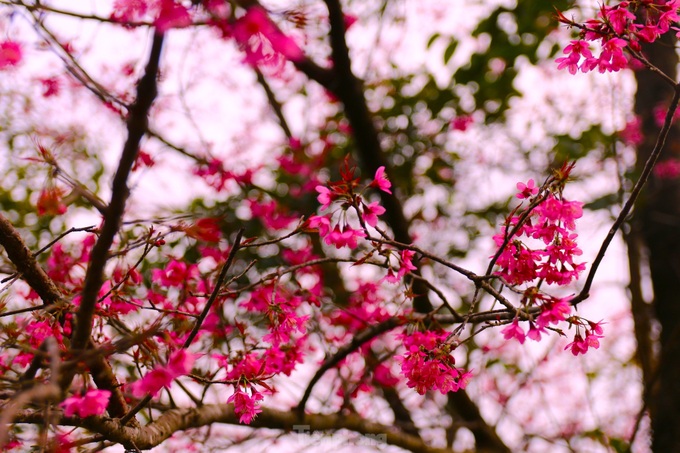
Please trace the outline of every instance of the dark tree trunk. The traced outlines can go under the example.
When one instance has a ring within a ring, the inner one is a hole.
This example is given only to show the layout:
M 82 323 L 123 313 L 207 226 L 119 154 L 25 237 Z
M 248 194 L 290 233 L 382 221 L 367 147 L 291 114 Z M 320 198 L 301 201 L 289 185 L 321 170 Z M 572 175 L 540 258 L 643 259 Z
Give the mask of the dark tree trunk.
M 643 366 L 646 394 L 646 403 L 652 421 L 653 439 L 652 443 L 653 451 L 660 453 L 680 451 L 680 178 L 662 179 L 652 176 L 641 199 L 638 200 L 632 234 L 637 235 L 647 252 L 654 294 L 653 313 L 661 328 L 658 344 L 658 359 L 650 362 L 653 351 L 648 338 L 641 338 L 640 333 L 650 335 L 649 317 L 644 315 L 644 307 L 639 307 L 640 301 L 634 301 L 633 308 L 638 336 L 638 356 Z M 635 112 L 641 118 L 644 141 L 638 148 L 637 161 L 638 171 L 642 168 L 654 145 L 660 129 L 654 118 L 653 111 L 660 106 L 667 106 L 673 95 L 673 89 L 657 75 L 646 69 L 636 72 L 638 87 L 635 100 Z M 675 50 L 675 39 L 668 33 L 664 40 L 643 49 L 649 61 L 675 80 L 677 74 L 678 57 Z M 658 161 L 680 158 L 680 134 L 677 125 L 671 129 L 667 144 Z M 629 247 L 634 247 L 633 241 L 629 241 Z M 655 362 L 655 366 L 648 365 Z

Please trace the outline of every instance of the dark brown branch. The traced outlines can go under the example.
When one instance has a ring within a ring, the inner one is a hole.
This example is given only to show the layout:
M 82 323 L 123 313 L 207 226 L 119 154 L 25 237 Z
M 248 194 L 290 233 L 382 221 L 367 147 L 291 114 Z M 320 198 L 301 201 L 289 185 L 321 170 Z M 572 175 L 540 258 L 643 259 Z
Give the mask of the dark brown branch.
M 14 265 L 21 277 L 38 295 L 43 301 L 44 305 L 53 305 L 62 300 L 62 294 L 56 285 L 38 264 L 34 255 L 26 245 L 21 237 L 12 224 L 0 213 L 0 244 L 4 247 L 9 259 Z
M 127 180 L 137 156 L 141 140 L 147 130 L 148 122 L 148 113 L 157 94 L 157 76 L 163 41 L 163 34 L 155 33 L 153 39 L 150 56 L 144 74 L 137 87 L 137 98 L 131 107 L 127 123 L 128 135 L 112 185 L 112 196 L 104 220 L 100 235 L 93 248 L 89 265 L 86 274 L 80 306 L 75 318 L 76 322 L 72 339 L 72 349 L 76 350 L 83 349 L 89 341 L 96 301 L 104 279 L 103 273 L 109 250 L 119 229 L 129 192 L 127 185 Z
M 221 288 L 224 283 L 228 272 L 240 247 L 241 239 L 245 228 L 240 228 L 237 233 L 232 247 L 229 253 L 227 260 L 223 266 L 215 283 L 215 287 L 196 322 L 191 332 L 185 341 L 182 348 L 187 349 L 198 333 L 204 320 L 207 316 L 211 308 L 218 296 Z
M 45 308 L 49 308 L 65 302 L 62 298 L 62 294 L 56 285 L 38 264 L 33 253 L 28 248 L 15 228 L 0 213 L 0 243 L 5 249 L 10 259 L 22 277 L 44 302 Z M 122 416 L 128 409 L 116 377 L 107 361 L 101 356 L 89 363 L 93 378 L 98 388 L 110 390 L 112 393 L 108 409 L 110 414 L 114 416 Z
M 278 120 L 280 126 L 287 138 L 289 139 L 293 138 L 293 136 L 287 121 L 284 116 L 281 103 L 278 100 L 259 68 L 254 67 L 258 82 L 263 88 L 267 97 L 269 104 Z

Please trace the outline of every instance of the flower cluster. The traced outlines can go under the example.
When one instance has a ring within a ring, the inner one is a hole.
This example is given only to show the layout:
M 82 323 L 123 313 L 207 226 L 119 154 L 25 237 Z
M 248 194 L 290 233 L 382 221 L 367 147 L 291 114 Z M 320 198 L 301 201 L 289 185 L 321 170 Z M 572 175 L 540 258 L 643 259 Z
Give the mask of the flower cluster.
M 246 54 L 245 61 L 254 66 L 261 64 L 278 67 L 282 65 L 284 59 L 299 61 L 303 59 L 303 53 L 295 41 L 286 35 L 272 22 L 264 9 L 259 6 L 249 7 L 245 15 L 235 21 L 230 33 Z
M 386 211 L 378 202 L 366 202 L 363 196 L 355 192 L 359 180 L 353 177 L 353 170 L 346 165 L 342 173 L 342 181 L 330 183 L 326 186 L 320 185 L 315 188 L 318 193 L 317 200 L 321 203 L 322 209 L 326 210 L 330 208 L 332 204 L 339 202 L 343 213 L 342 219 L 333 226 L 332 213 L 321 216 L 311 216 L 308 222 L 309 227 L 318 230 L 319 234 L 328 245 L 333 245 L 338 249 L 345 247 L 353 249 L 358 246 L 358 240 L 366 237 L 363 224 L 376 227 L 379 217 Z M 384 167 L 378 167 L 373 180 L 368 186 L 391 194 L 391 183 L 386 176 Z M 346 210 L 353 208 L 361 218 L 362 228 L 352 228 L 347 221 Z
M 566 285 L 576 278 L 585 267 L 584 263 L 578 263 L 573 260 L 583 253 L 576 243 L 575 220 L 582 216 L 582 202 L 568 201 L 559 194 L 549 193 L 545 199 L 533 209 L 520 225 L 520 220 L 524 212 L 510 216 L 501 232 L 493 237 L 497 246 L 502 248 L 496 264 L 501 268 L 495 273 L 511 285 L 519 285 L 540 279 L 549 284 Z M 531 179 L 527 184 L 518 183 L 518 198 L 527 198 L 538 193 L 538 190 Z M 507 237 L 513 231 L 513 237 Z
M 627 47 L 633 52 L 640 52 L 642 43 L 650 43 L 655 41 L 662 35 L 672 29 L 680 34 L 680 30 L 672 25 L 679 21 L 678 11 L 680 0 L 652 1 L 623 1 L 613 6 L 602 5 L 597 17 L 589 20 L 582 25 L 577 24 L 560 13 L 559 18 L 562 23 L 581 28 L 580 39 L 572 41 L 562 52 L 568 56 L 556 58 L 558 69 L 567 68 L 572 75 L 579 70 L 584 73 L 596 69 L 600 72 L 615 72 L 626 67 L 629 61 L 623 51 Z M 601 45 L 601 54 L 597 58 L 591 52 L 589 42 L 599 41 Z
M 565 346 L 564 350 L 570 349 L 573 355 L 576 356 L 580 354 L 584 354 L 591 348 L 597 349 L 600 345 L 599 341 L 603 336 L 602 322 L 597 322 L 597 323 L 585 320 L 574 321 L 577 327 L 577 331 L 572 342 Z M 585 331 L 583 337 L 580 332 L 581 328 Z
M 402 373 L 407 379 L 407 387 L 414 388 L 419 394 L 424 394 L 429 390 L 438 390 L 443 394 L 465 388 L 472 372 L 460 369 L 455 366 L 455 361 L 451 354 L 451 345 L 445 342 L 449 334 L 444 331 L 431 331 L 417 332 L 401 335 L 406 352 L 401 356 L 395 356 L 401 364 Z
M 111 392 L 107 390 L 90 390 L 83 395 L 75 395 L 64 400 L 60 405 L 64 410 L 64 415 L 68 417 L 76 415 L 80 417 L 85 417 L 97 415 L 103 415 L 106 410 L 111 394 Z
M 227 401 L 229 403 L 233 403 L 235 413 L 240 416 L 239 421 L 241 423 L 250 424 L 257 414 L 262 412 L 262 410 L 259 406 L 259 402 L 265 397 L 261 393 L 251 388 L 247 389 L 237 386 L 234 393 Z
M 501 332 L 506 340 L 514 339 L 523 344 L 526 338 L 536 341 L 540 341 L 547 328 L 551 325 L 556 325 L 565 320 L 571 312 L 571 307 L 567 299 L 557 298 L 539 293 L 535 287 L 525 290 L 525 304 L 529 305 L 540 304 L 541 312 L 536 318 L 529 321 L 529 329 L 527 333 L 519 324 L 519 318 L 515 317 L 511 323 L 504 328 Z
M 140 380 L 135 382 L 130 385 L 130 389 L 133 396 L 137 398 L 141 398 L 147 395 L 154 396 L 164 387 L 169 388 L 175 378 L 188 374 L 192 369 L 194 362 L 198 355 L 188 352 L 184 349 L 180 349 L 171 355 L 166 366 L 157 366 Z

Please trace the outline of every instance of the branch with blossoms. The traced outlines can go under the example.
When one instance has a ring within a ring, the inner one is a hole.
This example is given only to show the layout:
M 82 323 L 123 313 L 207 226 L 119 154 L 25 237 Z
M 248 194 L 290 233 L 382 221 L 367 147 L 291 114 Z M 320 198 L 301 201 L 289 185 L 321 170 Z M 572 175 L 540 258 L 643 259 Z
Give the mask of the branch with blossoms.
M 568 56 L 555 59 L 559 69 L 567 68 L 572 75 L 579 70 L 585 73 L 597 68 L 602 72 L 608 71 L 615 72 L 628 66 L 629 62 L 622 53 L 625 49 L 665 82 L 672 86 L 674 94 L 667 111 L 655 144 L 645 163 L 642 171 L 622 209 L 603 242 L 587 276 L 582 290 L 569 301 L 575 306 L 587 298 L 598 268 L 611 242 L 631 212 L 635 203 L 651 174 L 666 143 L 667 138 L 673 124 L 680 97 L 680 84 L 646 59 L 642 51 L 642 43 L 651 44 L 667 33 L 675 31 L 676 37 L 680 36 L 680 28 L 673 25 L 680 21 L 678 11 L 680 4 L 677 0 L 672 0 L 661 4 L 638 1 L 625 1 L 613 6 L 602 5 L 597 17 L 582 24 L 565 17 L 562 13 L 558 12 L 559 21 L 571 27 L 580 28 L 582 40 L 572 41 L 563 51 Z M 600 41 L 602 48 L 600 56 L 596 59 L 590 50 L 588 41 Z
M 616 72 L 629 66 L 629 62 L 622 51 L 626 51 L 672 86 L 676 85 L 675 81 L 646 59 L 642 53 L 642 43 L 651 44 L 671 30 L 676 30 L 676 35 L 680 35 L 680 29 L 671 25 L 680 20 L 678 13 L 678 3 L 674 0 L 659 4 L 634 0 L 621 2 L 615 6 L 602 5 L 597 17 L 580 23 L 568 18 L 558 11 L 557 18 L 563 24 L 580 30 L 581 39 L 572 41 L 562 52 L 568 56 L 556 59 L 559 69 L 567 69 L 572 74 L 576 74 L 579 70 L 584 73 L 597 69 L 600 73 Z M 596 57 L 591 52 L 589 42 L 599 42 L 601 46 L 600 56 Z
M 532 180 L 517 183 L 519 205 L 507 217 L 494 239 L 496 247 L 484 271 L 480 274 L 414 245 L 400 195 L 365 98 L 361 80 L 354 75 L 345 34 L 349 25 L 339 0 L 327 0 L 332 67 L 320 67 L 305 55 L 299 44 L 275 23 L 270 12 L 256 2 L 233 5 L 222 2 L 202 2 L 200 7 L 170 0 L 150 3 L 119 1 L 111 19 L 123 24 L 150 24 L 156 29 L 147 68 L 127 117 L 128 137 L 113 183 L 109 205 L 86 199 L 103 214 L 102 228 L 69 249 L 55 246 L 42 269 L 9 222 L 0 215 L 0 240 L 24 280 L 52 310 L 36 309 L 33 317 L 18 318 L 16 330 L 5 332 L 19 339 L 6 372 L 22 374 L 35 387 L 56 377 L 46 368 L 45 339 L 54 338 L 59 349 L 61 394 L 38 401 L 20 401 L 27 409 L 14 421 L 38 423 L 41 409 L 59 407 L 60 424 L 87 428 L 131 449 L 157 446 L 176 431 L 216 423 L 236 423 L 288 430 L 305 421 L 320 430 L 345 428 L 366 434 L 388 432 L 388 442 L 415 451 L 434 451 L 415 435 L 405 435 L 368 422 L 352 412 L 351 399 L 360 391 L 375 388 L 398 389 L 399 383 L 421 395 L 437 390 L 450 402 L 467 398 L 464 390 L 475 373 L 453 355 L 483 330 L 496 329 L 506 341 L 539 341 L 568 324 L 575 332 L 566 348 L 577 356 L 599 346 L 603 325 L 572 314 L 575 305 L 586 298 L 598 266 L 611 239 L 627 215 L 663 144 L 678 98 L 678 89 L 654 155 L 603 245 L 579 296 L 554 297 L 553 290 L 572 284 L 585 270 L 575 231 L 583 204 L 566 198 L 565 185 L 574 166 L 564 165 L 539 186 Z M 167 232 L 117 244 L 115 238 L 137 234 L 123 220 L 128 193 L 127 178 L 140 160 L 140 139 L 154 129 L 147 120 L 155 96 L 163 32 L 204 23 L 235 43 L 256 75 L 298 160 L 279 158 L 280 173 L 300 174 L 305 183 L 291 189 L 292 198 L 318 200 L 320 208 L 284 210 L 274 199 L 275 192 L 254 185 L 253 171 L 233 172 L 213 156 L 201 157 L 153 133 L 162 143 L 199 164 L 193 173 L 222 196 L 231 182 L 243 192 L 240 206 L 251 212 L 249 220 L 208 218 L 170 226 Z M 278 76 L 289 65 L 323 86 L 342 103 L 361 172 L 349 157 L 329 173 L 340 177 L 329 181 L 319 162 L 304 162 L 304 143 L 294 138 L 264 75 Z M 599 22 L 585 25 L 583 39 L 573 42 L 557 65 L 570 71 L 616 71 L 627 62 L 623 49 L 652 32 L 637 28 L 621 5 L 603 8 Z M 292 413 L 281 414 L 266 407 L 278 384 L 321 348 L 325 353 Z M 459 311 L 423 272 L 429 266 L 443 267 L 466 278 L 476 292 L 469 310 Z M 307 414 L 307 404 L 318 392 L 317 384 L 334 371 L 338 374 L 341 417 Z M 62 190 L 52 186 L 37 202 L 40 217 L 65 215 Z M 142 428 L 137 421 L 138 412 L 152 419 L 165 405 L 157 400 L 171 399 L 179 386 L 196 407 L 170 409 Z M 262 224 L 255 236 L 272 233 L 274 239 L 250 237 L 241 242 L 241 228 L 228 248 L 225 231 L 240 221 Z M 74 69 L 76 79 L 106 102 L 111 99 L 88 74 Z M 349 292 L 339 264 L 349 263 L 362 274 Z M 474 406 L 466 419 L 479 431 L 493 432 Z M 334 265 L 337 288 L 329 288 L 323 265 Z M 602 40 L 602 52 L 596 59 L 586 45 L 587 40 Z M 227 385 L 232 394 L 208 395 L 211 385 Z M 491 295 L 493 305 L 485 309 L 480 302 L 482 293 Z M 201 396 L 192 395 L 189 381 L 203 387 Z M 658 28 L 668 19 L 652 15 Z M 221 398 L 219 404 L 205 404 L 209 397 Z M 257 265 L 260 259 L 269 263 L 267 272 Z M 352 360 L 362 364 L 360 371 L 351 370 Z M 132 266 L 125 259 L 141 252 Z M 75 179 L 68 181 L 72 188 L 80 187 Z M 174 244 L 150 255 L 176 238 Z

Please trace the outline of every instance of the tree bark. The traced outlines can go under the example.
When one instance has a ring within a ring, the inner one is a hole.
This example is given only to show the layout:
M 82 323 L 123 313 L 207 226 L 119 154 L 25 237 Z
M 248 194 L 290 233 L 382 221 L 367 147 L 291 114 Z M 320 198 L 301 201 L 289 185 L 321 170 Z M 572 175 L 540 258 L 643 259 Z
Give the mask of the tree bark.
M 652 423 L 652 447 L 655 452 L 680 451 L 680 367 L 680 276 L 680 180 L 659 178 L 652 175 L 642 196 L 637 203 L 633 231 L 639 231 L 643 245 L 647 252 L 654 294 L 653 313 L 661 328 L 658 344 L 659 355 L 655 371 L 644 373 L 646 393 L 646 403 Z M 666 106 L 673 94 L 672 88 L 651 71 L 643 70 L 635 72 L 638 86 L 635 101 L 635 112 L 641 120 L 644 140 L 637 149 L 637 169 L 642 168 L 654 145 L 659 128 L 654 119 L 654 110 L 660 106 Z M 648 60 L 672 78 L 676 80 L 678 60 L 675 48 L 675 38 L 668 33 L 661 41 L 642 49 Z M 658 161 L 680 158 L 680 132 L 677 126 L 672 126 L 666 146 Z M 636 331 L 649 332 L 649 327 L 644 318 L 635 317 Z M 637 357 L 649 355 L 650 351 L 640 350 Z M 639 348 L 646 349 L 638 338 Z M 641 308 L 633 306 L 634 313 Z M 638 253 L 633 249 L 629 253 Z

